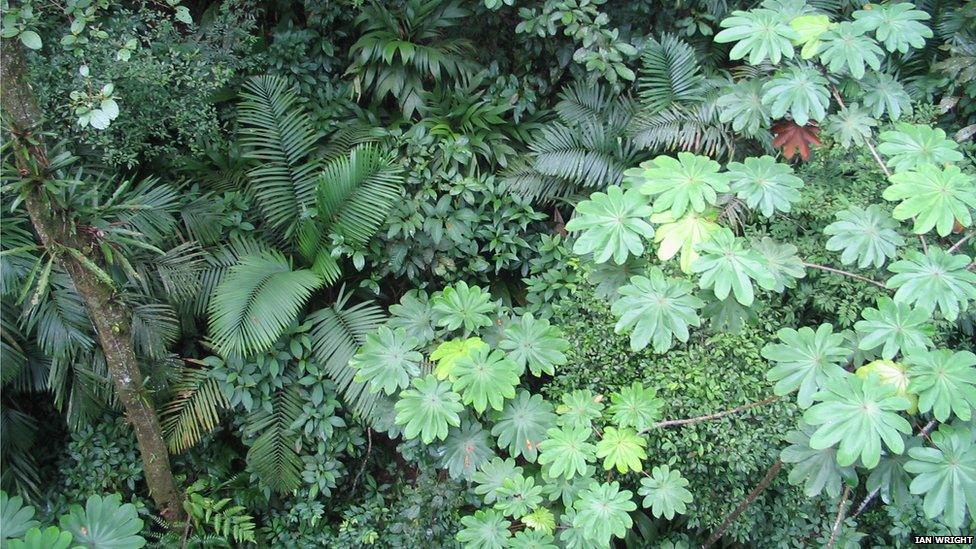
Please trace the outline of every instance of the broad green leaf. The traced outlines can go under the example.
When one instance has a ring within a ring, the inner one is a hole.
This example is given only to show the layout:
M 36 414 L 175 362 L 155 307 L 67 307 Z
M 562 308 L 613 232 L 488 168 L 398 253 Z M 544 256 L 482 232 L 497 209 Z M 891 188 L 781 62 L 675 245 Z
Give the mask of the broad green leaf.
M 930 20 L 930 15 L 924 11 L 917 10 L 912 3 L 900 3 L 876 4 L 868 4 L 863 9 L 855 11 L 852 15 L 854 19 L 854 26 L 863 32 L 874 32 L 878 40 L 883 43 L 889 52 L 896 52 L 907 53 L 910 47 L 918 49 L 924 47 L 926 38 L 933 38 L 933 31 L 919 21 Z
M 496 490 L 497 500 L 494 507 L 502 512 L 507 516 L 518 519 L 529 513 L 543 502 L 542 487 L 535 485 L 535 478 L 531 476 L 525 477 L 521 475 L 515 475 L 504 480 L 501 486 Z
M 430 360 L 436 364 L 434 372 L 438 379 L 442 380 L 449 379 L 454 380 L 453 372 L 456 364 L 459 359 L 469 356 L 477 349 L 488 349 L 488 345 L 478 337 L 471 337 L 462 339 L 453 339 L 442 342 L 430 355 Z
M 416 350 L 419 344 L 416 338 L 408 337 L 402 328 L 392 330 L 382 325 L 378 330 L 367 335 L 365 343 L 351 361 L 349 365 L 357 370 L 355 380 L 359 382 L 368 382 L 371 392 L 383 391 L 390 396 L 399 389 L 408 387 L 412 379 L 420 375 L 420 364 L 423 359 L 422 354 Z
M 976 273 L 968 269 L 970 257 L 959 254 L 950 254 L 938 248 L 932 247 L 927 254 L 912 250 L 905 253 L 905 259 L 892 263 L 888 270 L 895 274 L 886 283 L 888 288 L 897 290 L 894 297 L 894 301 L 913 304 L 928 312 L 932 312 L 937 308 L 946 319 L 953 321 L 967 308 L 969 300 L 976 301 Z
M 766 217 L 772 217 L 776 211 L 790 212 L 792 203 L 800 198 L 799 190 L 803 185 L 803 180 L 793 175 L 793 169 L 789 165 L 778 162 L 771 156 L 745 158 L 743 163 L 735 162 L 728 163 L 728 174 L 731 180 L 731 191 L 750 208 L 754 209 L 758 208 Z
M 461 427 L 451 429 L 442 449 L 441 467 L 447 468 L 451 478 L 470 480 L 479 468 L 494 455 L 490 438 L 487 432 L 478 421 L 463 421 Z
M 454 285 L 446 287 L 443 291 L 435 294 L 431 301 L 437 325 L 453 331 L 463 327 L 463 332 L 465 336 L 483 327 L 491 325 L 492 321 L 490 315 L 496 311 L 496 305 L 492 303 L 490 294 L 477 286 L 468 286 L 466 282 L 460 281 Z
M 879 490 L 880 497 L 886 504 L 903 505 L 909 502 L 912 497 L 909 488 L 912 479 L 904 468 L 909 459 L 912 449 L 921 446 L 923 438 L 919 437 L 911 437 L 906 440 L 906 450 L 908 455 L 887 454 L 882 457 L 877 467 L 872 470 L 866 482 L 865 488 L 869 493 Z
M 839 74 L 846 69 L 853 78 L 859 80 L 865 76 L 865 64 L 878 71 L 885 54 L 873 39 L 865 35 L 865 31 L 854 24 L 849 22 L 841 22 L 822 36 L 823 45 L 820 49 L 820 60 L 832 73 Z
M 33 519 L 35 512 L 34 506 L 24 505 L 24 499 L 20 496 L 15 496 L 11 497 L 4 491 L 0 491 L 0 541 L 20 537 L 24 535 L 29 529 L 39 526 L 39 522 Z
M 810 439 L 811 449 L 822 449 L 837 446 L 837 461 L 842 466 L 852 465 L 860 458 L 865 467 L 870 469 L 877 465 L 881 455 L 882 443 L 893 453 L 900 454 L 904 451 L 904 436 L 912 432 L 911 424 L 898 413 L 911 407 L 911 402 L 906 398 L 897 396 L 894 387 L 883 384 L 875 375 L 864 379 L 847 374 L 827 381 L 825 387 L 813 396 L 819 402 L 806 410 L 803 416 L 805 422 L 814 426 L 819 426 Z
M 824 491 L 831 499 L 840 496 L 843 484 L 854 485 L 858 479 L 854 466 L 838 466 L 835 448 L 814 449 L 810 445 L 810 438 L 815 430 L 812 426 L 801 424 L 801 430 L 789 432 L 786 436 L 786 440 L 790 445 L 782 450 L 780 458 L 783 462 L 793 464 L 787 479 L 791 485 L 803 485 L 804 494 L 812 499 Z
M 679 219 L 675 221 L 670 212 L 664 212 L 651 217 L 652 222 L 663 223 L 657 229 L 654 239 L 657 246 L 657 257 L 663 261 L 671 260 L 680 251 L 679 267 L 683 273 L 691 273 L 691 265 L 700 257 L 695 246 L 709 239 L 711 235 L 719 231 L 722 227 L 711 219 L 712 215 L 700 214 L 689 212 Z
M 637 351 L 646 347 L 649 343 L 653 342 L 655 352 L 664 353 L 670 348 L 674 338 L 685 343 L 689 339 L 689 327 L 697 327 L 701 323 L 696 311 L 704 303 L 692 295 L 693 288 L 691 282 L 665 277 L 661 269 L 653 268 L 648 271 L 647 276 L 634 276 L 628 285 L 622 287 L 619 291 L 621 297 L 611 305 L 611 312 L 618 317 L 614 331 L 618 334 L 631 329 L 630 344 L 632 350 Z
M 761 256 L 764 268 L 774 277 L 775 283 L 771 289 L 776 292 L 781 293 L 787 288 L 792 288 L 796 286 L 796 280 L 805 277 L 806 269 L 803 263 L 797 255 L 797 248 L 790 244 L 779 243 L 772 239 L 765 237 L 757 242 L 752 242 L 751 248 Z
M 828 116 L 825 128 L 827 132 L 835 137 L 845 149 L 849 148 L 853 145 L 862 146 L 872 137 L 873 129 L 880 123 L 856 102 L 847 106 L 847 108 Z
M 793 45 L 802 45 L 801 54 L 801 59 L 811 59 L 817 54 L 821 46 L 821 42 L 820 37 L 826 32 L 831 29 L 833 25 L 826 15 L 804 15 L 794 18 L 790 21 L 790 25 L 799 37 L 793 41 Z
M 734 131 L 754 135 L 759 133 L 760 129 L 768 127 L 771 123 L 771 117 L 768 107 L 762 102 L 762 81 L 758 78 L 736 82 L 726 88 L 723 94 L 716 101 L 716 106 L 719 110 L 719 118 L 722 123 L 731 123 Z
M 915 169 L 925 164 L 932 164 L 939 165 L 961 161 L 964 157 L 958 150 L 958 145 L 953 141 L 948 139 L 944 130 L 921 124 L 897 123 L 894 131 L 885 131 L 880 134 L 881 141 L 877 148 L 879 152 L 889 157 L 885 163 L 897 173 Z
M 453 370 L 454 377 L 453 386 L 454 390 L 461 394 L 464 404 L 471 404 L 476 411 L 480 413 L 490 406 L 495 410 L 502 410 L 505 399 L 515 398 L 515 387 L 519 384 L 518 366 L 501 351 L 491 351 L 486 347 L 478 347 L 469 354 L 457 360 Z
M 743 240 L 735 237 L 731 230 L 724 228 L 712 235 L 708 241 L 699 244 L 697 248 L 701 256 L 692 266 L 692 271 L 701 275 L 699 282 L 701 289 L 711 289 L 719 300 L 723 300 L 732 292 L 740 303 L 747 306 L 752 304 L 754 299 L 753 280 L 766 290 L 776 287 L 776 278 L 765 268 L 763 258 L 756 251 L 746 248 Z
M 855 371 L 855 375 L 863 379 L 871 376 L 875 377 L 884 385 L 894 387 L 896 396 L 907 398 L 911 404 L 907 412 L 913 415 L 917 410 L 917 397 L 908 391 L 909 379 L 905 366 L 892 360 L 878 359 L 859 367 Z
M 643 258 L 629 258 L 625 263 L 618 265 L 611 262 L 607 263 L 595 264 L 592 269 L 587 272 L 587 280 L 594 285 L 594 293 L 598 298 L 613 301 L 619 297 L 619 289 L 628 283 L 631 277 L 642 274 L 646 271 L 649 263 Z M 654 222 L 654 216 L 650 219 Z
M 462 529 L 457 533 L 456 538 L 467 549 L 504 549 L 508 546 L 508 540 L 511 536 L 509 529 L 511 522 L 505 519 L 504 515 L 492 509 L 477 510 L 474 515 L 461 517 Z
M 905 464 L 905 470 L 915 475 L 910 485 L 911 494 L 924 495 L 923 510 L 928 518 L 940 518 L 948 527 L 957 528 L 965 524 L 967 507 L 971 515 L 976 507 L 976 448 L 973 444 L 973 436 L 968 428 L 961 426 L 953 427 L 944 424 L 930 437 L 936 448 L 921 447 L 909 449 L 910 460 Z
M 484 463 L 471 479 L 474 486 L 473 490 L 475 494 L 482 496 L 485 504 L 490 505 L 494 503 L 497 498 L 496 493 L 498 488 L 500 488 L 505 479 L 518 475 L 522 475 L 523 469 L 517 466 L 514 459 L 503 459 L 499 457 L 494 457 L 488 462 Z
M 537 531 L 537 533 L 549 536 L 547 543 L 551 543 L 551 537 L 555 532 L 556 528 L 555 517 L 549 509 L 545 507 L 538 507 L 533 511 L 520 519 L 529 529 Z M 516 534 L 516 541 L 519 537 L 519 534 L 523 534 L 528 532 L 524 531 Z M 542 547 L 545 545 L 533 545 L 530 547 Z M 541 543 L 541 538 L 536 539 L 540 539 L 539 543 Z
M 663 517 L 671 521 L 676 514 L 684 514 L 688 511 L 686 505 L 694 500 L 690 491 L 686 488 L 689 483 L 678 470 L 671 470 L 668 465 L 653 467 L 649 476 L 641 479 L 641 486 L 638 490 L 638 494 L 644 497 L 642 504 L 643 508 L 649 508 L 654 516 L 658 518 Z
M 875 118 L 879 118 L 886 113 L 892 121 L 898 120 L 903 113 L 910 115 L 913 111 L 911 98 L 905 90 L 902 84 L 892 76 L 884 73 L 872 72 L 867 74 L 860 84 L 864 94 L 861 99 L 865 107 L 869 108 Z
M 681 151 L 676 158 L 661 155 L 650 161 L 641 163 L 640 167 L 628 169 L 625 173 L 625 182 L 630 182 L 642 193 L 655 197 L 652 208 L 656 213 L 669 211 L 674 218 L 679 218 L 688 210 L 701 213 L 710 205 L 714 206 L 717 202 L 718 192 L 729 192 L 728 174 L 719 173 L 720 165 L 707 157 Z
M 395 424 L 404 426 L 403 435 L 408 440 L 420 436 L 423 443 L 429 444 L 436 439 L 444 440 L 448 436 L 449 426 L 460 427 L 460 413 L 463 409 L 460 396 L 451 390 L 448 382 L 439 382 L 435 376 L 427 375 L 426 377 L 413 379 L 412 388 L 402 391 L 394 407 L 396 413 Z
M 905 244 L 904 240 L 896 231 L 898 224 L 876 203 L 865 209 L 855 206 L 851 206 L 845 210 L 835 213 L 837 220 L 824 228 L 824 233 L 832 237 L 826 242 L 826 249 L 832 251 L 841 251 L 841 260 L 844 265 L 856 262 L 859 268 L 866 268 L 872 265 L 876 268 L 882 267 L 888 258 L 894 258 L 897 253 L 897 247 Z
M 546 433 L 555 423 L 554 407 L 540 395 L 533 395 L 525 390 L 520 390 L 515 399 L 506 402 L 502 411 L 493 414 L 494 425 L 491 430 L 492 435 L 497 437 L 497 443 L 500 448 L 506 448 L 512 457 L 523 456 L 528 462 L 535 462 L 540 444 L 546 437 Z
M 831 324 L 820 324 L 816 331 L 808 327 L 803 327 L 798 330 L 783 328 L 776 333 L 781 344 L 768 344 L 760 351 L 763 357 L 778 364 L 767 372 L 767 379 L 775 382 L 774 391 L 776 395 L 783 396 L 798 389 L 797 402 L 801 408 L 807 408 L 812 404 L 814 394 L 823 388 L 829 380 L 843 376 L 845 372 L 841 366 L 845 362 L 851 350 L 846 346 L 843 334 L 834 333 Z
M 797 125 L 804 126 L 811 120 L 820 121 L 824 119 L 829 102 L 828 81 L 811 65 L 803 64 L 788 67 L 776 73 L 772 79 L 763 85 L 763 104 L 769 107 L 771 116 L 775 118 L 783 118 L 789 113 Z
M 702 316 L 708 319 L 710 331 L 717 333 L 725 333 L 738 334 L 745 325 L 758 319 L 755 308 L 743 306 L 732 296 L 728 296 L 723 300 L 717 299 L 711 291 L 704 291 L 700 294 L 704 299 L 706 303 L 702 311 Z
M 71 545 L 73 538 L 70 532 L 66 532 L 55 526 L 50 526 L 42 530 L 37 527 L 32 528 L 28 530 L 22 539 L 14 539 L 9 541 L 5 546 L 6 549 L 68 549 Z
M 544 487 L 544 491 L 550 502 L 560 501 L 565 508 L 570 509 L 578 497 L 580 492 L 597 484 L 593 477 L 596 472 L 596 468 L 592 465 L 588 465 L 583 473 L 577 475 L 569 479 L 563 476 L 558 476 L 550 474 L 549 466 L 542 467 L 542 475 L 546 480 Z
M 905 360 L 908 365 L 909 390 L 919 396 L 918 408 L 920 412 L 925 413 L 931 410 L 936 419 L 944 423 L 952 414 L 964 421 L 969 421 L 976 404 L 976 355 L 968 351 L 935 350 L 930 352 L 921 351 L 909 353 Z
M 624 387 L 610 395 L 611 403 L 607 410 L 612 416 L 612 420 L 620 429 L 629 427 L 639 431 L 649 428 L 661 418 L 664 401 L 658 397 L 655 388 L 646 388 L 639 382 L 634 381 L 629 387 Z
M 623 473 L 630 471 L 639 471 L 643 469 L 642 460 L 647 458 L 646 449 L 647 441 L 632 429 L 624 428 L 606 427 L 602 437 L 596 446 L 596 458 L 603 458 L 603 466 L 605 470 L 616 468 L 618 472 Z
M 587 429 L 592 429 L 592 421 L 601 417 L 604 406 L 602 395 L 595 395 L 589 390 L 578 389 L 562 395 L 562 403 L 557 406 L 556 411 L 559 415 L 558 422 L 562 427 L 577 427 Z
M 538 377 L 544 373 L 555 375 L 555 366 L 565 364 L 568 360 L 564 353 L 570 346 L 569 342 L 562 338 L 561 331 L 545 319 L 536 320 L 530 312 L 522 316 L 518 322 L 514 322 L 507 326 L 503 338 L 498 344 L 499 348 L 507 351 L 508 357 L 516 363 L 523 371 L 527 366 L 533 375 Z
M 392 329 L 401 328 L 405 330 L 408 336 L 417 338 L 420 346 L 424 346 L 433 340 L 435 336 L 433 313 L 426 292 L 419 290 L 410 290 L 401 298 L 399 303 L 391 305 L 389 309 L 390 315 L 387 325 Z
M 550 429 L 546 432 L 548 437 L 540 445 L 539 463 L 547 467 L 547 475 L 551 477 L 562 477 L 570 480 L 575 476 L 581 476 L 586 475 L 589 462 L 595 459 L 596 446 L 588 442 L 593 430 L 588 428 L 576 427 L 565 427 L 558 429 Z
M 30 30 L 25 30 L 19 33 L 19 38 L 23 45 L 32 50 L 40 50 L 43 44 L 41 38 L 37 32 Z
M 749 11 L 733 11 L 730 17 L 725 18 L 720 24 L 723 30 L 716 35 L 714 40 L 719 43 L 737 42 L 729 52 L 730 59 L 735 60 L 742 59 L 748 56 L 748 62 L 754 66 L 767 59 L 773 64 L 778 64 L 783 57 L 792 58 L 794 54 L 793 41 L 799 40 L 800 36 L 777 11 L 766 9 L 754 9 Z
M 881 347 L 881 358 L 892 359 L 901 351 L 903 355 L 912 351 L 924 350 L 932 345 L 931 337 L 934 333 L 934 328 L 930 323 L 930 313 L 921 309 L 916 309 L 903 302 L 897 303 L 887 297 L 880 297 L 877 302 L 878 308 L 865 308 L 861 314 L 864 320 L 855 323 L 855 330 L 860 334 L 859 349 L 869 350 Z
M 601 546 L 608 547 L 613 537 L 623 538 L 631 527 L 633 523 L 629 513 L 636 510 L 637 506 L 632 500 L 633 494 L 626 490 L 620 490 L 619 482 L 612 482 L 595 485 L 582 491 L 573 506 L 576 512 L 575 516 L 572 521 L 573 526 L 586 532 L 587 537 Z
M 508 546 L 511 549 L 558 549 L 553 536 L 555 529 L 555 520 L 553 516 L 553 527 L 552 532 L 547 532 L 535 529 L 524 530 L 516 533 L 513 538 L 509 541 Z M 544 508 L 538 508 L 533 513 L 522 518 L 523 523 L 529 517 L 541 511 L 547 512 L 551 516 L 551 512 Z
M 136 507 L 130 503 L 123 504 L 120 494 L 113 494 L 104 497 L 97 495 L 89 496 L 84 507 L 77 504 L 72 505 L 68 513 L 61 516 L 59 520 L 60 528 L 72 534 L 76 546 L 101 549 L 137 549 L 146 545 L 146 541 L 141 535 L 144 523 L 139 517 Z
M 634 189 L 625 192 L 618 186 L 609 186 L 606 193 L 599 192 L 591 194 L 589 199 L 578 204 L 574 216 L 566 226 L 566 230 L 571 232 L 582 231 L 573 247 L 574 254 L 583 254 L 592 253 L 595 262 L 602 263 L 612 258 L 618 265 L 627 260 L 628 255 L 639 256 L 644 253 L 644 240 L 653 237 L 654 229 L 646 220 L 652 214 L 652 209 L 642 195 Z

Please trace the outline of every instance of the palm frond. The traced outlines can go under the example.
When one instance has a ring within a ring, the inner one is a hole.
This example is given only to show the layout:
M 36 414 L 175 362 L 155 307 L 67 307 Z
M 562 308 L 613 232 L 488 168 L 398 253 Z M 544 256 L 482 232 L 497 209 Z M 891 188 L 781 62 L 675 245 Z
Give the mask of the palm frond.
M 703 82 L 695 50 L 684 41 L 671 34 L 663 34 L 660 41 L 652 40 L 648 43 L 642 56 L 642 65 L 638 80 L 638 95 L 645 109 L 651 113 L 656 113 L 676 105 L 688 106 L 702 101 L 704 94 Z
M 587 121 L 574 128 L 558 123 L 550 124 L 543 128 L 537 141 L 529 145 L 534 159 L 533 168 L 541 174 L 565 179 L 578 186 L 590 188 L 602 188 L 606 186 L 619 184 L 626 169 L 632 167 L 635 148 L 621 139 L 612 131 L 608 131 L 608 126 L 598 121 Z
M 715 157 L 726 155 L 730 156 L 734 150 L 734 136 L 727 124 L 720 123 L 713 99 L 689 107 L 673 106 L 657 113 L 638 115 L 631 124 L 631 133 L 637 146 L 655 152 L 666 152 L 689 151 Z
M 161 256 L 156 257 L 153 262 L 159 281 L 162 285 L 165 295 L 175 303 L 184 303 L 193 299 L 199 292 L 201 285 L 201 276 L 206 266 L 207 254 L 194 242 L 185 242 L 168 250 Z
M 238 119 L 241 124 L 241 143 L 248 148 L 244 158 L 256 161 L 257 165 L 247 172 L 251 189 L 271 227 L 291 236 L 297 223 L 313 205 L 320 164 L 312 155 L 320 136 L 314 129 L 307 113 L 296 105 L 297 98 L 286 79 L 272 76 L 260 76 L 246 81 L 238 113 Z
M 208 308 L 209 316 L 209 334 L 215 349 L 224 356 L 237 355 L 248 356 L 270 349 L 282 334 L 287 326 L 296 319 L 301 308 L 314 290 L 321 285 L 322 279 L 310 270 L 292 270 L 291 265 L 279 252 L 265 252 L 260 254 L 243 256 L 226 274 L 223 280 L 215 289 Z
M 203 436 L 214 431 L 219 423 L 219 412 L 228 407 L 228 402 L 220 390 L 218 382 L 204 369 L 185 367 L 180 369 L 180 379 L 174 384 L 172 398 L 162 411 L 161 422 L 167 444 L 173 453 L 182 453 L 199 442 Z
M 284 494 L 298 487 L 301 479 L 302 462 L 296 448 L 298 441 L 298 435 L 291 427 L 301 414 L 302 405 L 297 386 L 290 386 L 279 390 L 271 397 L 271 411 L 259 408 L 248 416 L 246 423 L 245 436 L 256 438 L 248 451 L 246 458 L 248 464 L 255 472 L 262 482 L 277 492 Z
M 340 296 L 333 306 L 321 309 L 309 315 L 307 319 L 313 325 L 310 335 L 312 339 L 314 355 L 319 362 L 324 365 L 327 373 L 334 381 L 347 407 L 354 413 L 367 421 L 371 421 L 378 397 L 378 393 L 371 393 L 366 384 L 354 380 L 356 371 L 347 364 L 366 339 L 366 335 L 376 329 L 386 321 L 386 317 L 381 308 L 370 302 L 364 302 L 346 307 L 349 297 L 340 292 Z
M 25 322 L 26 330 L 34 332 L 39 347 L 51 357 L 62 358 L 73 352 L 90 350 L 94 344 L 91 333 L 91 324 L 83 301 L 77 293 L 69 276 L 55 263 L 46 292 L 36 307 L 29 310 Z
M 130 303 L 132 340 L 134 348 L 137 354 L 152 359 L 158 359 L 165 355 L 168 347 L 176 341 L 180 333 L 180 325 L 174 310 L 168 303 Z
M 527 200 L 544 202 L 566 197 L 574 193 L 576 186 L 562 179 L 542 174 L 533 168 L 530 162 L 524 160 L 520 160 L 503 173 L 503 180 L 511 192 Z
M 4 440 L 0 448 L 0 488 L 8 492 L 22 495 L 29 501 L 36 501 L 40 496 L 40 481 L 39 468 L 32 451 L 36 438 L 38 426 L 35 419 L 21 411 L 3 404 L 0 408 L 0 439 Z
M 194 315 L 205 315 L 208 309 L 211 297 L 229 269 L 238 263 L 241 258 L 248 255 L 257 255 L 270 250 L 269 246 L 261 241 L 248 238 L 231 238 L 226 244 L 212 251 L 206 258 L 206 265 L 200 276 L 200 288 L 196 294 L 193 309 Z

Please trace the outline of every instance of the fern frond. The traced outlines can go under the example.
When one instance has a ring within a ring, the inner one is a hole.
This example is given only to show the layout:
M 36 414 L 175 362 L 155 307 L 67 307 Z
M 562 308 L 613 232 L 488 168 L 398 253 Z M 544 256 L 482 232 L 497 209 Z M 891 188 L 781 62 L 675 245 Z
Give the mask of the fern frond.
M 530 163 L 525 161 L 521 161 L 516 163 L 503 173 L 503 180 L 511 192 L 529 201 L 547 202 L 571 195 L 575 190 L 575 186 L 559 178 L 545 175 L 540 173 L 532 167 Z
M 370 302 L 363 302 L 346 308 L 349 296 L 340 291 L 340 296 L 331 307 L 321 309 L 306 317 L 313 324 L 310 334 L 313 344 L 313 352 L 317 360 L 324 365 L 327 373 L 335 383 L 347 407 L 356 414 L 367 421 L 373 421 L 373 413 L 378 397 L 378 393 L 371 393 L 365 383 L 355 381 L 356 370 L 348 365 L 349 361 L 366 339 L 367 334 L 375 330 L 387 320 L 381 308 Z
M 173 344 L 179 336 L 180 330 L 180 325 L 174 309 L 167 304 L 159 303 L 130 303 L 132 340 L 135 350 L 140 355 L 154 360 L 164 356 L 169 345 Z
M 269 76 L 254 77 L 246 82 L 241 96 L 243 100 L 239 106 L 238 119 L 241 124 L 241 143 L 248 149 L 244 156 L 259 163 L 247 172 L 251 189 L 271 227 L 282 231 L 286 236 L 291 235 L 298 221 L 313 204 L 320 163 L 311 155 L 320 137 L 314 130 L 308 114 L 296 105 L 297 97 L 284 78 Z
M 646 110 L 653 114 L 676 105 L 688 106 L 703 101 L 704 91 L 696 51 L 684 41 L 671 34 L 663 34 L 660 41 L 650 40 L 642 56 L 642 65 L 638 80 L 638 95 Z
M 322 279 L 310 270 L 293 270 L 286 259 L 278 252 L 267 252 L 260 254 L 243 256 L 237 264 L 229 269 L 223 280 L 215 289 L 208 308 L 210 338 L 217 352 L 225 356 L 233 355 L 248 356 L 270 349 L 282 334 L 287 326 L 296 319 L 301 308 L 314 290 L 321 285 Z
M 546 126 L 542 131 L 538 140 L 529 146 L 535 160 L 533 166 L 540 174 L 566 179 L 579 186 L 591 188 L 602 188 L 608 185 L 616 185 L 622 180 L 623 172 L 633 165 L 633 156 L 636 151 L 632 145 L 620 139 L 613 132 L 607 131 L 607 126 L 597 121 L 587 121 L 575 128 L 557 123 Z
M 632 123 L 631 132 L 635 143 L 642 148 L 656 152 L 690 151 L 713 157 L 731 154 L 734 150 L 734 134 L 728 126 L 720 122 L 712 99 L 688 108 L 673 106 L 658 113 L 637 115 Z
M 180 379 L 174 384 L 172 400 L 162 409 L 161 424 L 170 451 L 177 454 L 184 452 L 196 444 L 206 435 L 214 431 L 219 423 L 219 412 L 228 407 L 228 402 L 219 387 L 217 380 L 209 375 L 208 370 L 185 367 L 180 370 Z
M 167 297 L 177 303 L 184 303 L 193 299 L 200 290 L 201 282 L 201 276 L 206 266 L 207 254 L 194 242 L 185 242 L 168 250 L 162 255 L 155 258 L 153 262 L 159 280 Z
M 249 437 L 257 436 L 246 455 L 247 463 L 264 483 L 277 492 L 283 494 L 297 488 L 301 480 L 300 475 L 303 465 L 296 448 L 298 441 L 298 435 L 291 427 L 301 414 L 302 405 L 297 386 L 289 386 L 277 391 L 271 398 L 271 411 L 259 408 L 247 417 L 245 435 Z

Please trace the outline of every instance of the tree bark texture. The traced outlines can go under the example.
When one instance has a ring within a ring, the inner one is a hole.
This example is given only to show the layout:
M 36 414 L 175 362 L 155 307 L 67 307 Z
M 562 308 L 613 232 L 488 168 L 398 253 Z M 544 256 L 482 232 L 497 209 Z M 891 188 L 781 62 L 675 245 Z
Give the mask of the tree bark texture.
M 115 299 L 113 288 L 100 280 L 69 254 L 57 254 L 57 259 L 71 279 L 77 292 L 82 298 L 98 338 L 119 399 L 136 436 L 151 497 L 164 518 L 173 521 L 183 518 L 183 494 L 177 487 L 171 470 L 168 451 L 156 411 L 145 389 L 131 337 L 131 321 L 128 309 Z M 12 139 L 16 164 L 21 177 L 28 183 L 24 202 L 36 235 L 45 248 L 53 253 L 59 247 L 73 248 L 97 263 L 93 243 L 75 232 L 50 202 L 45 199 L 42 188 L 48 162 L 45 148 L 39 137 L 31 144 L 31 133 L 37 129 L 42 117 L 32 89 L 26 78 L 26 60 L 18 40 L 10 39 L 0 44 L 0 104 L 3 108 L 4 126 L 11 132 L 6 137 Z

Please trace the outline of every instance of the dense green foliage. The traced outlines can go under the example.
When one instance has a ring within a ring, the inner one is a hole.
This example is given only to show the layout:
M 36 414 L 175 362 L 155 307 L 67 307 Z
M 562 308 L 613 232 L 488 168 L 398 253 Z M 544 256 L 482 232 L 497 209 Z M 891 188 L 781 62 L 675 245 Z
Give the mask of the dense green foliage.
M 762 1 L 418 0 L 255 2 L 69 0 L 65 5 L 4 0 L 1 32 L 4 64 L 0 345 L 0 544 L 4 547 L 678 547 L 909 546 L 909 534 L 969 534 L 976 525 L 976 45 L 976 10 L 971 2 Z

